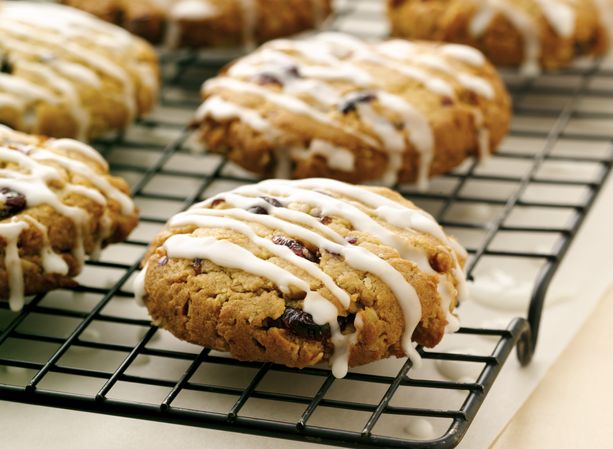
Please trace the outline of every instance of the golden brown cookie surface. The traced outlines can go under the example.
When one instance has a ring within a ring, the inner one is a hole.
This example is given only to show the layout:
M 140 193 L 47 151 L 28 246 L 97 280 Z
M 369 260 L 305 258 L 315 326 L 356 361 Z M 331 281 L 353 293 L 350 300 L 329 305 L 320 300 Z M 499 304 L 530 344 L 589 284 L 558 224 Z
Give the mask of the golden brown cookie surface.
M 9 299 L 12 310 L 20 310 L 25 296 L 75 284 L 72 278 L 80 272 L 86 255 L 94 255 L 107 244 L 124 240 L 138 223 L 138 210 L 129 196 L 127 184 L 122 179 L 108 175 L 107 163 L 92 147 L 70 139 L 51 139 L 23 134 L 0 125 L 0 256 L 0 298 Z
M 483 51 L 494 64 L 521 67 L 522 71 L 530 76 L 538 73 L 540 67 L 552 70 L 567 65 L 576 57 L 586 55 L 601 55 L 606 51 L 608 44 L 606 18 L 613 5 L 607 0 L 388 0 L 388 12 L 393 35 L 408 38 L 454 42 L 473 46 Z
M 446 328 L 457 328 L 457 320 L 451 313 L 464 293 L 464 250 L 440 228 L 433 218 L 396 193 L 386 188 L 362 187 L 325 179 L 308 179 L 299 181 L 270 180 L 222 193 L 170 219 L 166 228 L 153 242 L 135 286 L 136 297 L 143 300 L 156 323 L 182 339 L 229 353 L 242 360 L 269 361 L 302 368 L 329 359 L 335 375 L 343 377 L 347 368 L 394 355 L 418 358 L 412 342 L 434 347 L 441 340 Z
M 330 177 L 349 182 L 381 181 L 389 186 L 397 182 L 417 182 L 423 186 L 429 177 L 451 170 L 471 155 L 485 157 L 494 151 L 507 130 L 510 118 L 510 99 L 495 70 L 477 50 L 463 46 L 392 40 L 371 45 L 345 34 L 322 33 L 303 40 L 279 40 L 271 42 L 226 68 L 219 76 L 206 82 L 203 87 L 204 102 L 195 116 L 206 145 L 211 151 L 228 152 L 229 158 L 248 170 L 260 174 L 276 173 L 279 177 Z
M 290 35 L 319 25 L 331 12 L 331 0 L 178 0 L 166 2 L 155 0 L 64 0 L 65 4 L 83 9 L 104 19 L 122 26 L 130 31 L 155 43 L 162 43 L 170 47 L 216 47 L 239 46 L 251 47 L 255 44 L 279 37 Z
M 150 110 L 156 101 L 158 86 L 157 56 L 149 44 L 121 29 L 78 10 L 59 5 L 23 2 L 1 2 L 0 7 L 0 57 L 2 62 L 0 76 L 0 122 L 22 131 L 57 137 L 73 137 L 85 140 L 111 131 L 125 128 L 136 117 Z

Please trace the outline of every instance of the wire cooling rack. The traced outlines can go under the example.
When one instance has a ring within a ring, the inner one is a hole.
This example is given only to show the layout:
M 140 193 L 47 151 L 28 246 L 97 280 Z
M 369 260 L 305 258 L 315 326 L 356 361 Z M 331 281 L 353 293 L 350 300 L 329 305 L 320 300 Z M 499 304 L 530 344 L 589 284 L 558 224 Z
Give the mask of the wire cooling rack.
M 458 445 L 514 347 L 522 364 L 528 363 L 534 354 L 545 294 L 552 278 L 612 167 L 613 64 L 587 62 L 567 71 L 526 82 L 509 73 L 504 75 L 514 98 L 515 114 L 511 132 L 498 153 L 484 165 L 470 160 L 454 172 L 434 180 L 428 192 L 418 192 L 405 185 L 397 189 L 430 212 L 469 249 L 468 276 L 478 279 L 491 275 L 492 267 L 515 274 L 514 282 L 523 286 L 523 318 L 484 321 L 448 336 L 437 350 L 419 349 L 425 364 L 418 370 L 405 360 L 387 360 L 351 370 L 345 379 L 335 379 L 325 366 L 296 370 L 270 364 L 238 362 L 222 354 L 184 343 L 151 325 L 145 311 L 134 304 L 130 287 L 147 244 L 171 215 L 215 193 L 256 180 L 220 156 L 198 153 L 193 133 L 185 127 L 199 103 L 198 89 L 203 80 L 213 75 L 220 61 L 194 54 L 166 55 L 161 107 L 120 136 L 95 144 L 110 162 L 113 172 L 128 179 L 142 213 L 141 223 L 128 241 L 105 249 L 99 261 L 88 261 L 76 290 L 61 290 L 31 298 L 21 313 L 11 313 L 5 303 L 0 303 L 0 399 L 4 400 L 351 447 L 447 448 Z M 357 0 L 335 20 L 334 28 L 370 37 L 386 34 L 385 25 L 372 17 L 381 13 L 381 1 Z M 482 299 L 496 317 L 496 308 L 506 299 L 501 291 Z

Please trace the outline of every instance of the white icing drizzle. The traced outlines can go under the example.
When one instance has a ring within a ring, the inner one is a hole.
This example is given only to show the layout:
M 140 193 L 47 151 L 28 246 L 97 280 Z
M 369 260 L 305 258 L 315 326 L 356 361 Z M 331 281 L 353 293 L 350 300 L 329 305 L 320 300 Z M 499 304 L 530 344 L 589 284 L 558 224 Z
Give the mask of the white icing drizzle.
M 4 265 L 8 275 L 9 297 L 9 306 L 12 311 L 18 311 L 23 307 L 24 295 L 24 284 L 22 268 L 18 250 L 18 240 L 21 232 L 28 227 L 25 223 L 17 221 L 12 221 L 8 223 L 0 223 L 0 235 L 4 240 L 6 244 L 5 249 Z
M 450 307 L 452 302 L 452 298 L 449 286 L 445 279 L 440 279 L 437 287 L 437 291 L 442 300 L 441 306 L 446 312 L 447 323 L 446 330 L 447 333 L 453 333 L 457 332 L 460 328 L 460 323 L 457 317 L 450 311 Z
M 65 157 L 55 151 L 75 152 L 97 164 L 101 164 L 99 155 L 95 150 L 80 143 L 67 139 L 41 141 L 16 132 L 0 124 L 0 142 L 8 142 L 8 144 L 0 143 L 0 161 L 17 165 L 15 170 L 4 169 L 0 170 L 0 187 L 19 193 L 25 197 L 27 207 L 47 205 L 74 223 L 75 240 L 73 253 L 79 265 L 83 264 L 85 256 L 84 241 L 84 230 L 90 223 L 89 213 L 82 208 L 65 204 L 62 199 L 67 195 L 76 194 L 87 197 L 106 207 L 108 197 L 120 205 L 123 213 L 132 214 L 136 208 L 131 200 L 122 192 L 110 184 L 105 175 L 99 174 L 85 163 Z M 17 243 L 21 232 L 28 227 L 34 227 L 42 235 L 43 245 L 40 254 L 44 273 L 68 274 L 68 266 L 61 256 L 55 253 L 50 242 L 47 228 L 32 216 L 23 213 L 19 222 L 14 216 L 11 222 L 0 223 L 0 236 L 7 242 L 5 264 L 9 277 L 11 308 L 18 311 L 23 305 L 23 276 Z M 109 236 L 112 224 L 106 208 L 101 223 L 101 232 L 94 244 L 99 247 L 101 242 Z M 88 180 L 97 188 L 74 184 L 64 178 L 64 171 Z M 10 147 L 11 142 L 20 146 L 28 155 Z
M 390 263 L 358 245 L 352 245 L 336 232 L 308 213 L 286 207 L 274 207 L 261 196 L 273 195 L 286 206 L 296 202 L 309 204 L 322 215 L 338 216 L 349 221 L 354 229 L 370 233 L 399 251 L 402 257 L 415 263 L 426 273 L 434 273 L 423 250 L 410 246 L 408 242 L 377 222 L 370 213 L 395 226 L 427 232 L 452 249 L 459 246 L 447 238 L 440 228 L 428 214 L 416 209 L 411 209 L 366 189 L 330 180 L 313 179 L 293 182 L 272 180 L 246 186 L 218 195 L 175 216 L 168 223 L 169 228 L 183 228 L 187 226 L 214 229 L 230 229 L 246 237 L 251 244 L 262 248 L 272 255 L 271 259 L 263 260 L 243 246 L 210 235 L 174 234 L 163 245 L 168 257 L 206 259 L 218 265 L 241 270 L 269 279 L 287 294 L 292 286 L 306 292 L 303 309 L 312 315 L 316 324 L 329 324 L 335 350 L 331 360 L 333 374 L 341 378 L 347 373 L 349 356 L 358 336 L 362 321 L 356 316 L 356 333 L 343 335 L 337 322 L 337 316 L 350 306 L 350 296 L 316 264 L 295 254 L 291 249 L 258 234 L 263 227 L 283 234 L 324 251 L 341 256 L 351 268 L 372 273 L 387 285 L 397 299 L 403 313 L 405 329 L 402 339 L 402 348 L 417 365 L 421 361 L 410 339 L 421 318 L 421 303 L 414 288 Z M 455 290 L 451 282 L 440 283 L 441 307 L 448 313 Z M 138 302 L 145 296 L 146 266 L 135 279 L 134 290 Z M 305 273 L 320 283 L 336 301 L 324 297 L 320 288 L 313 290 L 313 285 L 300 277 L 300 273 Z M 221 198 L 230 209 L 210 209 L 212 203 Z M 291 271 L 274 263 L 274 258 L 281 258 L 296 269 Z M 459 263 L 454 274 L 455 283 L 459 285 L 464 281 Z M 351 199 L 341 200 L 317 191 L 319 188 Z M 267 210 L 267 214 L 254 214 L 245 209 L 260 207 Z M 455 326 L 456 321 L 450 321 L 450 327 Z
M 219 96 L 212 96 L 199 107 L 195 115 L 197 120 L 202 121 L 209 117 L 215 120 L 223 122 L 238 119 L 253 129 L 265 134 L 270 134 L 272 130 L 270 123 L 256 111 L 238 105 L 225 100 Z
M 20 70 L 20 73 L 29 74 L 45 82 L 66 102 L 71 114 L 77 125 L 77 138 L 83 140 L 87 139 L 87 131 L 89 128 L 90 117 L 82 106 L 78 94 L 71 81 L 66 80 L 65 78 L 56 76 L 56 72 L 50 68 L 40 64 L 23 61 L 19 61 L 15 66 Z
M 391 58 L 397 59 L 405 63 L 416 63 L 442 72 L 454 78 L 465 88 L 490 100 L 494 98 L 495 92 L 490 82 L 484 78 L 465 72 L 457 72 L 456 68 L 449 64 L 445 56 L 475 67 L 482 67 L 485 63 L 485 58 L 478 50 L 461 45 L 453 44 L 441 46 L 439 50 L 440 54 L 431 51 L 426 53 L 419 52 L 419 47 L 407 41 L 395 39 L 380 44 L 378 48 L 380 52 Z M 449 91 L 450 87 L 446 85 L 445 89 L 438 92 L 444 95 L 446 90 L 448 96 L 455 97 L 454 93 Z
M 130 197 L 110 184 L 106 177 L 99 175 L 95 171 L 85 164 L 79 161 L 73 160 L 47 150 L 38 150 L 31 157 L 36 160 L 45 161 L 52 161 L 57 163 L 71 172 L 78 174 L 89 180 L 93 184 L 108 197 L 119 203 L 124 214 L 130 214 L 134 212 L 135 206 Z M 77 186 L 82 188 L 84 186 Z
M 420 155 L 417 171 L 417 184 L 422 189 L 426 189 L 434 154 L 435 146 L 434 135 L 427 118 L 405 98 L 381 85 L 369 71 L 382 67 L 417 81 L 433 94 L 457 100 L 456 87 L 450 81 L 455 80 L 459 85 L 489 100 L 494 100 L 495 90 L 489 81 L 473 73 L 472 68 L 484 65 L 486 60 L 479 51 L 459 45 L 426 46 L 396 39 L 374 45 L 365 43 L 355 38 L 337 33 L 321 33 L 312 38 L 298 41 L 276 40 L 264 46 L 258 51 L 234 63 L 229 69 L 227 75 L 205 82 L 202 92 L 207 98 L 195 116 L 199 121 L 209 117 L 221 122 L 238 119 L 257 131 L 262 132 L 273 145 L 279 133 L 270 134 L 271 124 L 256 111 L 219 97 L 224 90 L 257 95 L 277 106 L 336 128 L 361 139 L 367 144 L 384 148 L 389 160 L 381 181 L 388 185 L 396 183 L 403 166 L 403 159 L 409 141 Z M 339 83 L 349 83 L 373 93 L 373 102 L 379 102 L 381 111 L 369 101 L 356 102 L 355 109 L 361 121 L 379 140 L 379 145 L 369 136 L 342 122 L 328 111 L 335 111 L 339 105 L 355 94 Z M 289 155 L 298 160 L 317 154 L 324 156 L 331 168 L 349 171 L 349 151 L 316 136 L 307 149 L 295 148 L 290 151 L 279 151 L 279 156 Z M 472 107 L 481 153 L 489 153 L 489 135 L 477 107 Z M 281 91 L 273 90 L 253 82 L 259 75 L 278 81 Z M 402 129 L 388 116 L 389 112 L 400 118 Z M 334 150 L 342 154 L 337 158 L 331 156 Z M 307 103 L 307 99 L 317 102 L 317 107 Z M 442 74 L 445 78 L 433 75 L 432 70 Z M 359 66 L 352 61 L 367 63 Z M 319 64 L 304 63 L 303 59 Z M 487 152 L 482 146 L 487 141 Z
M 62 275 L 67 275 L 69 271 L 69 267 L 62 257 L 54 252 L 49 240 L 47 227 L 29 215 L 24 215 L 23 218 L 30 224 L 39 230 L 43 238 L 43 247 L 41 253 L 43 268 L 46 273 L 54 273 Z
M 108 170 L 108 162 L 92 147 L 76 140 L 72 139 L 53 139 L 47 142 L 47 148 L 66 151 L 70 154 L 72 152 L 79 154 L 81 156 L 95 161 Z
M 353 199 L 371 208 L 377 216 L 390 224 L 404 229 L 409 228 L 432 236 L 451 249 L 455 262 L 454 273 L 458 291 L 458 298 L 460 302 L 468 298 L 468 291 L 464 273 L 458 260 L 457 255 L 465 259 L 468 255 L 464 248 L 455 240 L 448 237 L 432 216 L 422 210 L 405 207 L 395 201 L 370 191 L 344 183 L 329 179 L 316 178 L 295 181 L 291 184 L 299 187 L 314 189 L 325 187 L 331 191 Z M 407 248 L 407 245 L 395 238 L 389 239 L 385 233 L 381 233 L 376 227 L 371 226 L 365 231 L 373 233 L 385 243 L 397 249 L 403 257 L 414 261 L 414 248 Z M 421 263 L 420 268 L 423 272 L 428 272 L 427 268 Z M 258 185 L 265 185 L 275 181 L 266 181 Z M 359 230 L 359 225 L 354 224 L 355 228 Z
M 332 118 L 316 109 L 300 99 L 272 91 L 254 84 L 226 77 L 218 77 L 205 82 L 203 88 L 205 93 L 218 88 L 226 89 L 260 96 L 264 98 L 268 101 L 297 114 L 305 115 L 314 120 L 339 129 L 344 132 L 360 139 L 369 144 L 374 146 L 375 142 L 367 135 L 357 132 L 332 120 Z
M 169 14 L 170 19 L 180 20 L 184 19 L 191 20 L 200 20 L 216 16 L 219 14 L 219 10 L 207 0 L 181 0 L 176 2 L 170 7 Z
M 521 35 L 523 40 L 523 46 L 524 60 L 521 67 L 521 72 L 527 76 L 536 76 L 540 71 L 539 59 L 542 52 L 542 45 L 538 23 L 527 13 L 506 0 L 472 0 L 478 4 L 478 10 L 470 24 L 469 30 L 473 36 L 478 37 L 482 36 L 497 15 L 503 15 Z M 566 38 L 572 36 L 575 31 L 576 21 L 576 14 L 573 6 L 563 0 L 534 0 L 544 17 L 558 35 Z
M 484 125 L 484 116 L 480 110 L 475 110 L 473 116 L 475 123 L 476 128 L 479 130 L 477 137 L 478 141 L 478 148 L 480 160 L 482 162 L 487 161 L 491 157 L 490 134 L 489 128 Z
M 478 363 L 449 360 L 436 360 L 435 363 L 436 368 L 440 375 L 453 382 L 464 383 L 472 383 L 476 381 L 482 369 L 482 365 Z M 446 352 L 453 354 L 459 354 L 480 355 L 474 348 L 460 348 L 447 351 Z
M 433 439 L 436 435 L 432 423 L 428 420 L 424 418 L 418 417 L 411 417 L 407 425 L 405 426 L 404 431 L 412 438 L 419 440 L 428 440 Z
M 146 275 L 148 268 L 148 264 L 145 265 L 134 279 L 133 284 L 134 296 L 137 304 L 144 307 L 144 299 L 146 295 L 145 285 Z
M 404 124 L 404 129 L 409 132 L 409 139 L 420 155 L 420 165 L 418 170 L 417 183 L 418 187 L 423 190 L 427 188 L 430 169 L 433 157 L 434 147 L 434 136 L 432 130 L 424 116 L 408 103 L 397 96 L 391 95 L 384 92 L 380 92 L 378 98 L 381 105 L 399 114 Z M 398 152 L 394 151 L 390 154 L 390 162 L 384 179 L 394 182 L 397 180 L 390 177 L 396 177 L 402 164 L 402 157 L 404 146 L 404 137 L 403 139 L 403 146 Z M 388 132 L 394 132 L 394 126 L 388 128 Z
M 483 66 L 486 62 L 484 55 L 479 50 L 465 45 L 453 44 L 445 44 L 440 47 L 443 54 L 454 58 L 467 64 L 477 67 Z
M 25 107 L 27 103 L 41 101 L 46 101 L 53 104 L 57 103 L 59 100 L 52 92 L 27 80 L 14 77 L 8 74 L 0 73 L 0 89 L 2 89 L 4 95 L 12 97 L 13 100 Z
M 258 17 L 258 6 L 255 0 L 239 0 L 239 3 L 241 11 L 243 36 L 243 45 L 246 51 L 249 51 L 255 48 L 256 44 L 256 36 L 255 36 Z
M 313 139 L 310 144 L 308 150 L 296 149 L 292 150 L 292 155 L 299 159 L 309 158 L 314 155 L 319 155 L 325 158 L 329 167 L 333 169 L 349 172 L 353 171 L 355 168 L 355 155 L 348 150 L 342 147 L 335 146 L 323 140 L 317 139 Z
M 0 7 L 0 45 L 8 50 L 14 70 L 12 74 L 0 74 L 0 93 L 10 97 L 20 106 L 15 109 L 23 113 L 30 112 L 33 121 L 24 123 L 27 130 L 38 131 L 38 119 L 32 112 L 42 102 L 63 106 L 77 126 L 77 138 L 83 139 L 88 137 L 91 122 L 90 111 L 84 106 L 80 85 L 100 89 L 102 85 L 100 74 L 106 76 L 109 82 L 117 83 L 122 90 L 112 98 L 125 107 L 129 121 L 136 113 L 136 88 L 134 75 L 129 72 L 135 70 L 144 85 L 157 83 L 155 74 L 147 63 L 131 60 L 135 41 L 126 31 L 97 19 L 86 13 L 59 5 L 22 2 L 8 2 Z
M 536 0 L 543 14 L 549 23 L 558 35 L 562 37 L 571 37 L 575 30 L 575 12 L 572 6 L 563 1 L 555 0 Z
M 249 251 L 240 246 L 225 240 L 218 240 L 212 237 L 193 237 L 183 234 L 178 234 L 170 237 L 163 246 L 169 258 L 184 258 L 191 259 L 200 258 L 208 260 L 220 266 L 242 270 L 268 279 L 278 286 L 283 293 L 289 294 L 291 285 L 304 290 L 310 290 L 306 282 L 273 263 L 260 259 Z
M 249 213 L 243 210 L 239 210 L 229 211 L 226 215 L 223 211 L 219 211 L 212 209 L 196 209 L 179 214 L 172 218 L 168 223 L 169 227 L 178 227 L 192 225 L 200 227 L 220 228 L 231 229 L 246 236 L 255 244 L 264 248 L 271 253 L 295 265 L 306 272 L 311 276 L 321 281 L 341 303 L 345 308 L 349 308 L 350 300 L 348 294 L 337 286 L 331 278 L 315 265 L 309 261 L 303 258 L 298 256 L 286 246 L 277 245 L 270 240 L 260 237 L 244 222 L 239 219 L 247 220 L 252 218 Z M 238 212 L 235 219 L 227 217 L 233 217 L 232 212 Z M 213 213 L 209 215 L 206 211 L 212 211 Z M 223 212 L 217 215 L 217 212 Z

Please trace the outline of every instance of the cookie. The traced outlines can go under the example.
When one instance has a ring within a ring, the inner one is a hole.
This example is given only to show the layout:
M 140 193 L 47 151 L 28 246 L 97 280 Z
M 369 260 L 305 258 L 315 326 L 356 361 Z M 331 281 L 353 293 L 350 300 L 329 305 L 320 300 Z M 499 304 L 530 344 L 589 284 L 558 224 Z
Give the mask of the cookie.
M 155 103 L 158 89 L 158 73 L 157 56 L 150 45 L 119 28 L 104 22 L 86 13 L 60 5 L 22 2 L 1 2 L 0 7 L 0 122 L 21 131 L 57 137 L 72 137 L 84 140 L 126 127 L 135 118 L 150 110 Z
M 243 46 L 248 48 L 268 40 L 297 33 L 318 26 L 331 12 L 331 0 L 179 0 L 171 2 L 160 2 L 156 0 L 110 0 L 102 2 L 98 0 L 64 0 L 64 3 L 90 12 L 106 20 L 122 26 L 134 33 L 156 44 L 163 44 L 169 48 L 186 47 L 232 47 Z
M 202 89 L 204 100 L 195 118 L 205 145 L 210 151 L 227 153 L 230 159 L 248 170 L 261 175 L 274 174 L 278 177 L 327 177 L 355 183 L 375 181 L 390 185 L 400 182 L 416 182 L 424 188 L 429 177 L 448 172 L 473 154 L 484 158 L 494 151 L 507 130 L 510 118 L 510 98 L 495 70 L 478 51 L 469 47 L 397 40 L 371 44 L 345 34 L 322 33 L 306 39 L 273 41 L 224 69 L 219 76 L 206 82 Z
M 538 74 L 541 68 L 556 69 L 566 66 L 579 56 L 590 55 L 602 55 L 608 48 L 606 17 L 610 16 L 613 5 L 607 0 L 435 0 L 428 1 L 415 0 L 388 0 L 388 14 L 393 35 L 401 37 L 452 42 L 469 45 L 480 49 L 494 64 L 506 66 L 519 66 L 524 74 L 531 76 Z
M 138 223 L 138 211 L 128 194 L 129 190 L 125 181 L 109 175 L 107 164 L 97 151 L 87 145 L 71 139 L 53 139 L 24 134 L 0 125 L 0 235 L 0 298 L 9 300 L 10 308 L 15 311 L 22 309 L 25 296 L 76 285 L 73 279 L 81 271 L 86 255 L 95 256 L 106 244 L 123 241 Z
M 395 192 L 383 187 L 363 187 L 327 179 L 306 179 L 296 181 L 270 180 L 217 195 L 170 219 L 165 229 L 153 241 L 134 286 L 136 295 L 147 307 L 155 323 L 182 339 L 214 349 L 224 351 L 241 360 L 272 362 L 300 368 L 329 360 L 335 376 L 343 378 L 348 368 L 391 356 L 410 356 L 414 362 L 420 361 L 414 343 L 431 347 L 439 342 L 446 330 L 456 330 L 459 324 L 452 312 L 466 290 L 463 269 L 466 253 L 454 239 L 447 236 L 432 217 Z

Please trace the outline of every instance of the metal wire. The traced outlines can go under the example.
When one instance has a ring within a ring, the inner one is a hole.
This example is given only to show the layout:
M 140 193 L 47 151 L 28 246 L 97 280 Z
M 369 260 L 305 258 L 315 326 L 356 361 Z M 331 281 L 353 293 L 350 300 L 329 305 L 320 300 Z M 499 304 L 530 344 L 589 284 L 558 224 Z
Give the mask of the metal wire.
M 164 55 L 165 81 L 160 109 L 121 135 L 95 143 L 110 163 L 112 171 L 127 178 L 142 212 L 141 225 L 127 242 L 105 250 L 100 260 L 88 262 L 77 289 L 54 292 L 32 298 L 20 314 L 9 313 L 6 303 L 0 303 L 0 399 L 5 400 L 276 437 L 354 447 L 448 448 L 460 442 L 514 346 L 523 365 L 534 355 L 545 295 L 553 276 L 609 174 L 613 158 L 610 144 L 613 134 L 606 125 L 586 133 L 574 123 L 583 120 L 611 122 L 613 113 L 598 103 L 599 98 L 613 99 L 613 71 L 594 62 L 528 83 L 506 74 L 514 99 L 516 119 L 509 138 L 490 163 L 523 167 L 516 172 L 488 171 L 474 161 L 435 181 L 429 192 L 418 192 L 407 186 L 398 186 L 399 191 L 430 211 L 450 232 L 459 236 L 469 251 L 468 275 L 478 278 L 480 267 L 489 260 L 539 261 L 526 319 L 516 318 L 504 330 L 490 327 L 463 327 L 453 338 L 488 341 L 488 351 L 478 354 L 418 349 L 429 366 L 424 377 L 406 361 L 388 361 L 375 368 L 352 370 L 344 380 L 336 380 L 326 368 L 312 367 L 300 371 L 271 364 L 239 362 L 218 353 L 181 343 L 149 323 L 146 313 L 133 305 L 130 284 L 149 241 L 169 216 L 218 191 L 256 180 L 219 156 L 193 153 L 193 132 L 184 126 L 199 103 L 198 88 L 203 80 L 213 75 L 220 62 L 199 54 Z M 371 17 L 380 6 L 375 0 L 354 0 L 337 16 L 334 27 L 370 38 L 385 32 Z M 437 436 L 423 442 L 404 432 L 404 422 L 424 416 L 436 423 Z M 551 249 L 500 247 L 499 238 L 527 234 L 554 241 Z M 453 381 L 434 375 L 436 364 L 453 363 L 477 367 L 473 378 Z M 525 210 L 567 213 L 566 219 L 527 224 L 514 222 L 514 215 Z M 589 165 L 595 174 L 582 180 L 562 170 L 549 177 L 542 174 L 550 164 Z M 568 192 L 582 191 L 577 201 L 534 195 L 534 190 L 551 187 Z M 488 219 L 467 220 L 465 211 L 477 209 L 489 213 Z M 560 147 L 580 148 L 598 145 L 599 151 L 560 151 Z M 346 395 L 348 382 L 360 386 L 359 394 Z M 491 196 L 498 189 L 508 194 Z M 520 150 L 507 142 L 515 140 Z

